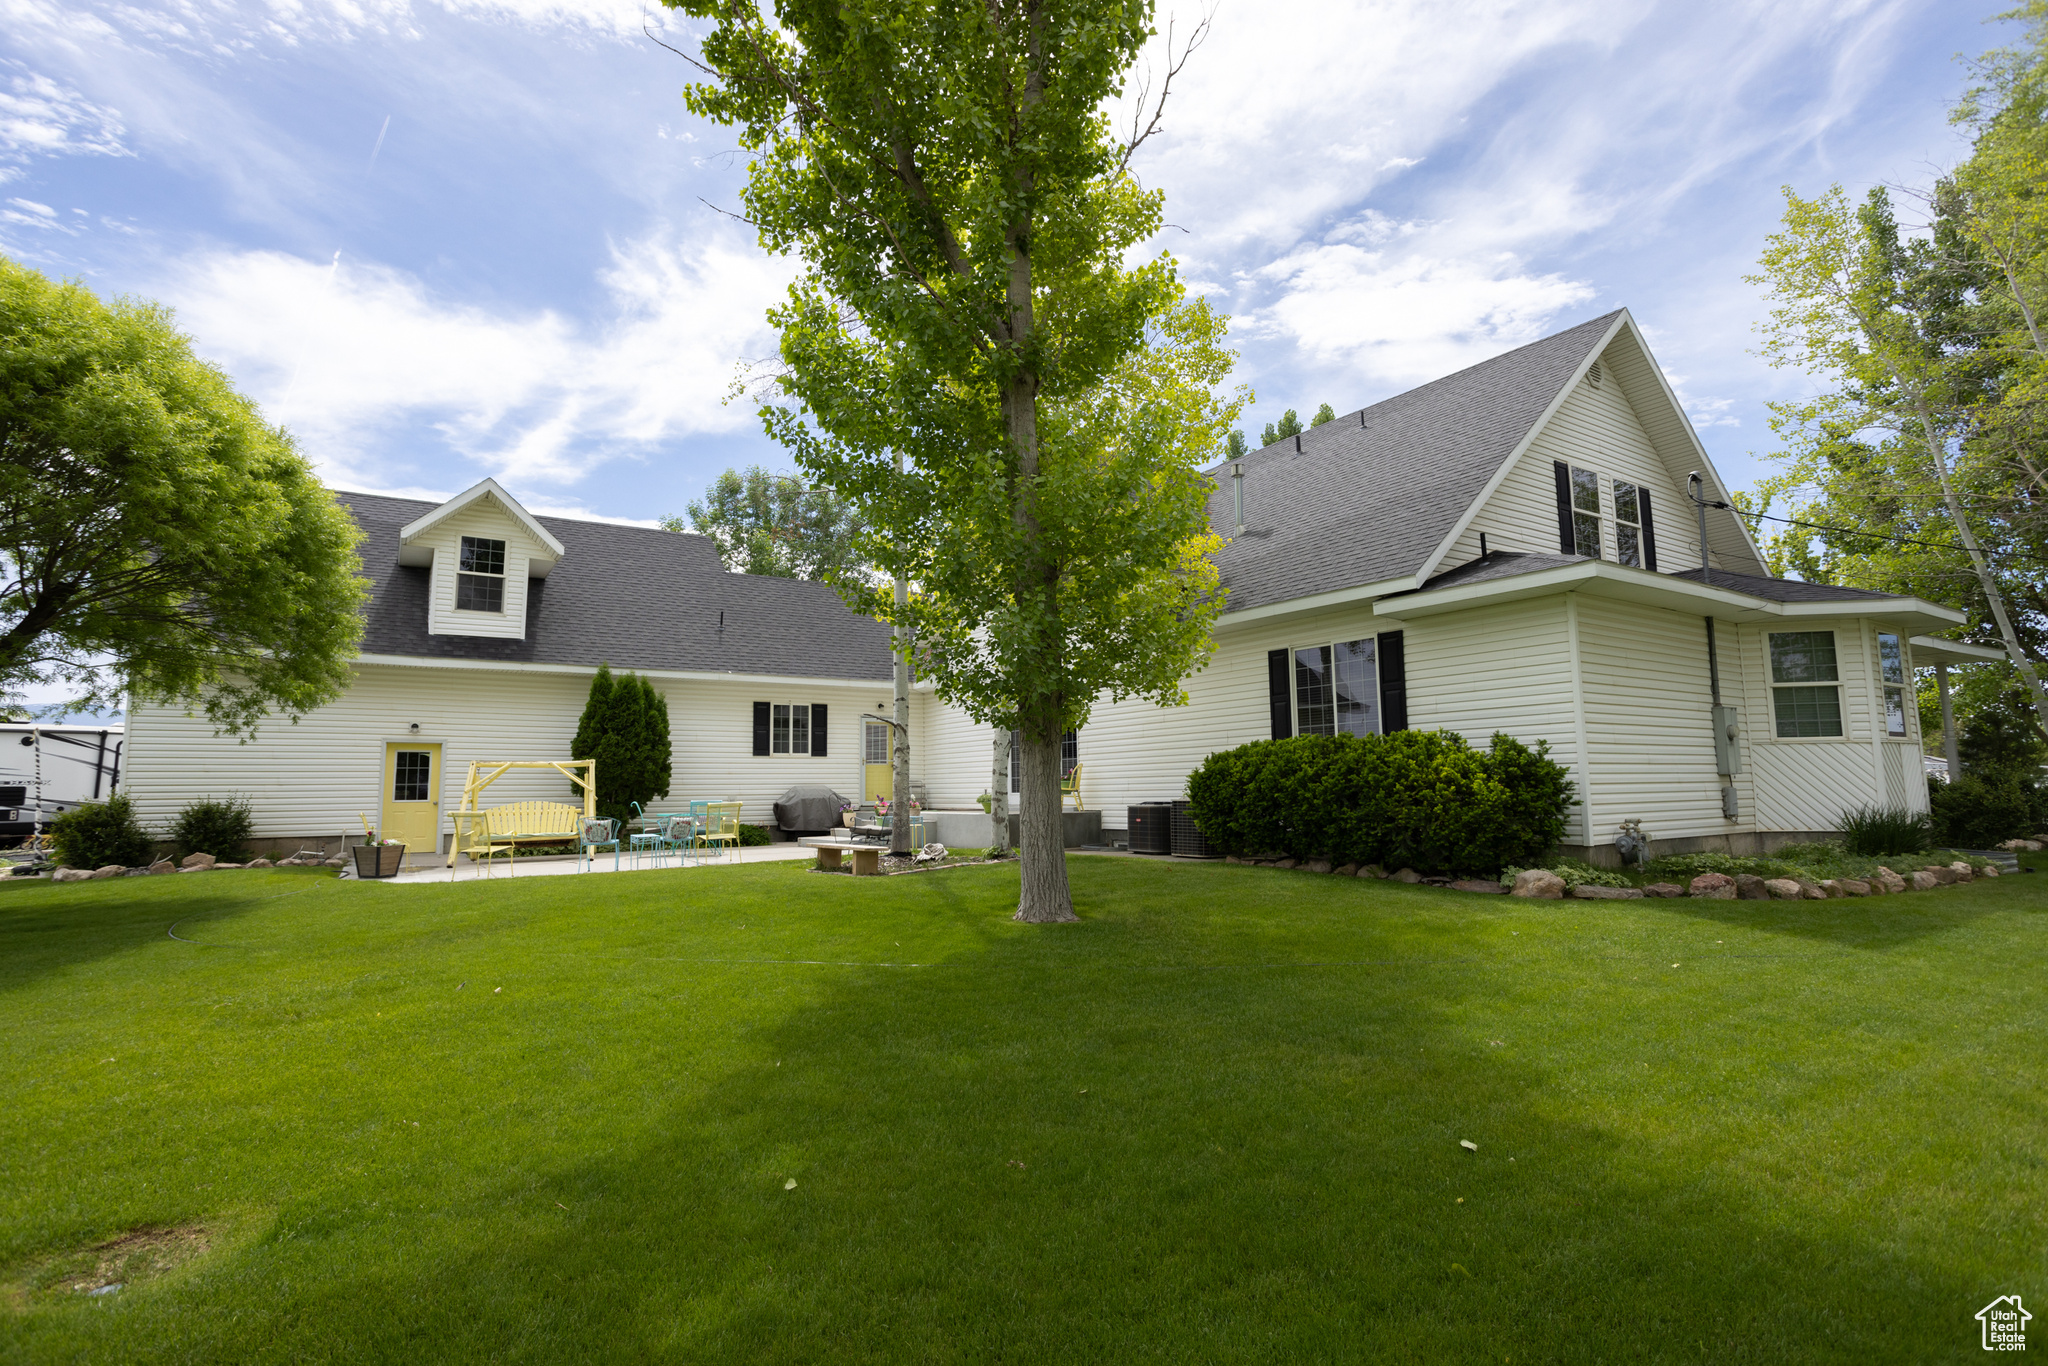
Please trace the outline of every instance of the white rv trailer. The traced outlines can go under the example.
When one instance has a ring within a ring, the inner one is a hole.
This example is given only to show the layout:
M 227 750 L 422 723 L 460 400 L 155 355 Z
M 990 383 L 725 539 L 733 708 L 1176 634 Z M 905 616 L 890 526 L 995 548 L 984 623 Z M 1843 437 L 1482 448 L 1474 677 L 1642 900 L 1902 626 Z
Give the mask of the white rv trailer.
M 0 844 L 12 846 L 57 816 L 88 802 L 105 800 L 118 789 L 124 733 L 122 725 L 103 726 L 23 723 L 0 723 Z

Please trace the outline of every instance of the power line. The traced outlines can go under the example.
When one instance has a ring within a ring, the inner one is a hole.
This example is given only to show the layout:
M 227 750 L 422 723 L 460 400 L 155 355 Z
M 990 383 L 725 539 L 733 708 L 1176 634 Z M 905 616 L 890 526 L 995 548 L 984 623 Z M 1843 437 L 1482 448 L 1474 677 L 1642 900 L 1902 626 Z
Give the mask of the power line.
M 1964 549 L 1960 544 L 1951 542 L 1933 542 L 1920 539 L 1816 523 L 1762 513 L 1751 513 L 1738 511 L 1738 515 L 1748 519 L 1768 520 L 1837 534 L 1959 552 Z M 2048 558 L 2017 551 L 2000 551 L 1999 558 L 2018 558 L 2048 565 Z M 1980 544 L 1979 549 L 1989 558 L 1994 552 Z

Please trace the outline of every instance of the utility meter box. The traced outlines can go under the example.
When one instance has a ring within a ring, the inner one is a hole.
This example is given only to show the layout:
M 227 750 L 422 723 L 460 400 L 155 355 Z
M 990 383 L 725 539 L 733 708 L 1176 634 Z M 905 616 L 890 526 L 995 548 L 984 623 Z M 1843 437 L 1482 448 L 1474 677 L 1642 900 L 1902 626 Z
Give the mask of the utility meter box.
M 1734 706 L 1716 705 L 1711 707 L 1717 772 L 1724 776 L 1733 776 L 1739 772 L 1738 711 Z

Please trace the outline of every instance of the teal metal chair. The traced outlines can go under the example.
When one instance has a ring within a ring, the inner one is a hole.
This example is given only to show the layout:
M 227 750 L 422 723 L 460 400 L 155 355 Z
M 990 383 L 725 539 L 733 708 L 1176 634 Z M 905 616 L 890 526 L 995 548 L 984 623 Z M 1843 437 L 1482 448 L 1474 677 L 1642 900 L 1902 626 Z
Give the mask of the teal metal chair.
M 614 852 L 614 870 L 619 871 L 620 843 L 617 820 L 604 818 L 595 818 L 582 821 L 579 839 L 579 872 L 588 870 L 594 862 L 594 856 L 597 850 L 608 847 Z
M 633 815 L 629 824 L 640 826 L 638 830 L 631 831 L 627 837 L 627 853 L 637 869 L 643 856 L 652 855 L 658 859 L 665 851 L 665 836 L 660 826 L 660 818 L 649 818 L 638 803 L 634 801 L 631 805 Z M 656 828 L 648 829 L 650 819 L 654 822 Z
M 682 812 L 663 817 L 661 829 L 664 843 L 663 853 L 673 852 L 677 855 L 679 868 L 697 856 L 696 834 L 701 827 L 693 815 L 688 812 Z

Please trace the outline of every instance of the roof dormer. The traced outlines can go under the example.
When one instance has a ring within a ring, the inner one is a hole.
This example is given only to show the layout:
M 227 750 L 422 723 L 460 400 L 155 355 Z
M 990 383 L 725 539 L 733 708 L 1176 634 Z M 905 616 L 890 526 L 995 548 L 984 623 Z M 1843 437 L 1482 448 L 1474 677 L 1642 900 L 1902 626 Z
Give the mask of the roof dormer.
M 429 569 L 430 581 L 428 634 L 524 639 L 529 579 L 544 578 L 565 552 L 563 545 L 493 480 L 487 479 L 400 529 L 399 563 Z

